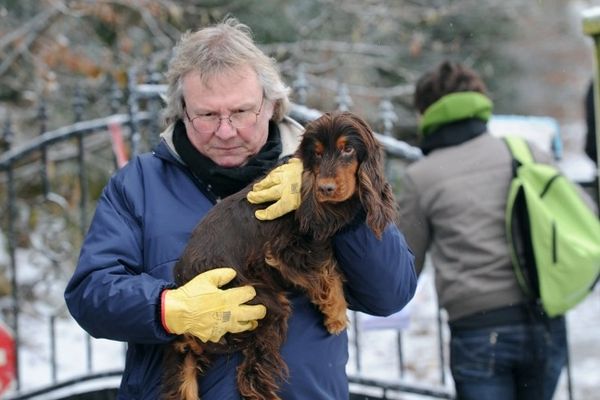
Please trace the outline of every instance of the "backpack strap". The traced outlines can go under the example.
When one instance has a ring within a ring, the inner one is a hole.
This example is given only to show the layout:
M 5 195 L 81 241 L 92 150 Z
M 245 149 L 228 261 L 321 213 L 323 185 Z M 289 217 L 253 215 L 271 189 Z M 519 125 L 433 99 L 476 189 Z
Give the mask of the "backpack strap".
M 524 164 L 533 163 L 534 161 L 532 154 L 527 143 L 523 138 L 516 136 L 505 136 L 503 139 L 507 145 L 512 155 L 520 164 Z

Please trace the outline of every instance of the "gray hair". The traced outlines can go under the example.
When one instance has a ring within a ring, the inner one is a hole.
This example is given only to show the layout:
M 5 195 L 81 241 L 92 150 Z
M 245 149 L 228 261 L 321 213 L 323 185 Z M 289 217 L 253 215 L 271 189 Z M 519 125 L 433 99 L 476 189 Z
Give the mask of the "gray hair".
M 284 84 L 274 59 L 269 57 L 254 43 L 250 28 L 234 18 L 227 18 L 221 23 L 192 32 L 184 33 L 174 49 L 172 58 L 166 75 L 168 86 L 166 97 L 166 105 L 163 115 L 166 123 L 171 123 L 183 117 L 183 95 L 182 78 L 190 72 L 199 72 L 201 80 L 205 83 L 222 73 L 246 65 L 254 69 L 263 88 L 264 96 L 274 102 L 274 111 L 272 119 L 278 122 L 285 116 L 289 106 L 289 88 Z

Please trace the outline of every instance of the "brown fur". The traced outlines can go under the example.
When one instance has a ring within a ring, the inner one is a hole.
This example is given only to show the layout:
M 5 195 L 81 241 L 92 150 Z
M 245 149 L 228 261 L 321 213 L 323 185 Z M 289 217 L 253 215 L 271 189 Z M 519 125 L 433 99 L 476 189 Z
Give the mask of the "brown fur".
M 260 400 L 278 400 L 278 387 L 287 377 L 287 367 L 279 352 L 287 334 L 287 322 L 292 310 L 286 294 L 291 290 L 302 290 L 324 315 L 324 325 L 331 334 L 340 334 L 347 326 L 347 307 L 343 291 L 343 276 L 334 259 L 331 237 L 345 227 L 364 218 L 378 239 L 387 225 L 395 220 L 394 196 L 383 174 L 381 148 L 368 126 L 362 119 L 351 113 L 324 114 L 308 125 L 296 155 L 303 161 L 302 198 L 300 209 L 272 221 L 258 221 L 254 216 L 255 210 L 266 205 L 252 205 L 245 200 L 250 187 L 223 200 L 212 209 L 195 229 L 174 271 L 176 284 L 182 285 L 200 273 L 216 267 L 228 266 L 237 270 L 237 276 L 228 287 L 250 284 L 256 288 L 257 296 L 249 303 L 266 305 L 267 314 L 254 331 L 225 335 L 219 343 L 203 343 L 189 335 L 181 336 L 165 349 L 165 367 L 163 383 L 164 399 L 197 400 L 197 378 L 208 368 L 215 355 L 241 351 L 243 360 L 237 371 L 238 390 L 245 399 Z

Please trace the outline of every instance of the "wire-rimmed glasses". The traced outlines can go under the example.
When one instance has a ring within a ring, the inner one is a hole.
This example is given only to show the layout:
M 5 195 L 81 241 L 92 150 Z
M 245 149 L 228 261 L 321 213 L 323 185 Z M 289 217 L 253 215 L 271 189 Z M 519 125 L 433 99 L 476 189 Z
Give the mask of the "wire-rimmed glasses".
M 231 126 L 237 129 L 241 129 L 250 127 L 256 124 L 258 116 L 260 115 L 264 101 L 264 97 L 263 95 L 259 108 L 257 112 L 250 110 L 233 112 L 228 116 L 221 117 L 215 114 L 210 114 L 195 116 L 194 118 L 190 118 L 186 108 L 184 106 L 184 112 L 188 120 L 197 132 L 202 133 L 214 132 L 220 127 L 222 120 L 227 120 Z

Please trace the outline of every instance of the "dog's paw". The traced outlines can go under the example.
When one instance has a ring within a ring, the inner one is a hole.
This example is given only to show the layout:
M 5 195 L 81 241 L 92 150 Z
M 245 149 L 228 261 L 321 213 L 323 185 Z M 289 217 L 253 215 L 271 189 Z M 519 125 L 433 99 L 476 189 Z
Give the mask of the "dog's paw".
M 347 328 L 348 324 L 348 320 L 346 316 L 342 317 L 344 318 L 330 318 L 325 321 L 325 326 L 329 333 L 337 335 L 344 331 Z

